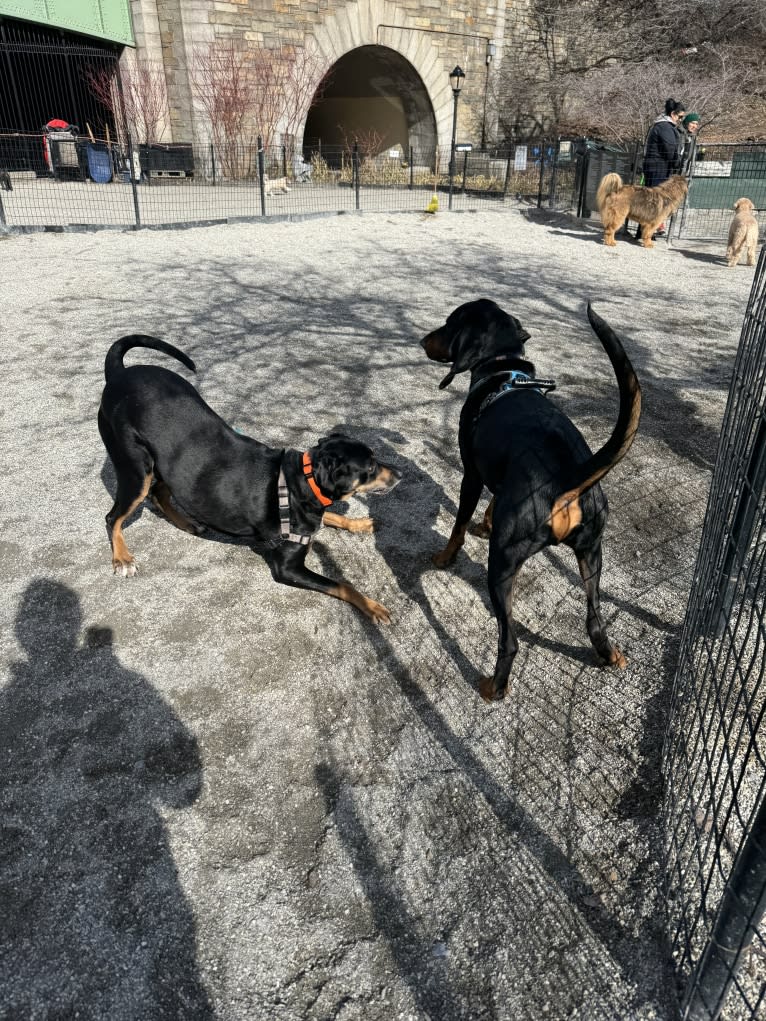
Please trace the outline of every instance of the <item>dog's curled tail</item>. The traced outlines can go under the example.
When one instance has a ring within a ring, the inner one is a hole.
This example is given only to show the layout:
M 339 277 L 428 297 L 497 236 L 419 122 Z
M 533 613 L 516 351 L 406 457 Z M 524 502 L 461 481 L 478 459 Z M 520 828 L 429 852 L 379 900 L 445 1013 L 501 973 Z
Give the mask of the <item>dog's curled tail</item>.
M 126 352 L 135 347 L 142 347 L 157 350 L 169 355 L 183 363 L 192 371 L 196 371 L 195 362 L 184 353 L 172 345 L 159 339 L 146 335 L 135 334 L 123 337 L 113 343 L 107 353 L 105 360 L 105 376 L 107 383 L 120 371 L 124 370 L 123 358 Z
M 636 374 L 619 338 L 606 321 L 596 314 L 588 302 L 587 312 L 592 328 L 600 340 L 614 368 L 618 383 L 620 400 L 618 418 L 612 434 L 605 444 L 580 467 L 581 479 L 554 502 L 550 520 L 550 524 L 557 541 L 561 541 L 582 519 L 581 512 L 578 502 L 580 496 L 604 477 L 626 454 L 633 442 L 639 423 L 641 411 L 641 389 Z
M 600 182 L 596 194 L 596 204 L 600 213 L 602 211 L 607 198 L 612 194 L 623 187 L 623 181 L 619 174 L 612 172 L 605 175 Z

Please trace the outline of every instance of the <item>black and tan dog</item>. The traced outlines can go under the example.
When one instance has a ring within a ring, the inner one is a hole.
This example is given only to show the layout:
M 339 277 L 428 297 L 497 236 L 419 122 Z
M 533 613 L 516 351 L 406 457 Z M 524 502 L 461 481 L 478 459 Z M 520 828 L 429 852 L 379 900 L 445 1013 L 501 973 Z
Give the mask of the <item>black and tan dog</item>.
M 172 356 L 194 371 L 194 362 L 176 347 L 152 337 L 132 334 L 113 343 L 105 358 L 106 381 L 98 416 L 98 427 L 117 476 L 117 496 L 106 518 L 111 537 L 113 570 L 125 576 L 135 575 L 136 565 L 123 536 L 124 523 L 148 495 L 176 527 L 199 534 L 200 524 L 246 540 L 263 553 L 277 582 L 318 591 L 353 604 L 374 622 L 389 622 L 388 610 L 344 582 L 335 582 L 305 567 L 310 539 L 322 523 L 354 532 L 372 532 L 373 524 L 370 518 L 350 519 L 324 510 L 329 504 L 356 494 L 389 492 L 402 478 L 394 468 L 377 461 L 369 447 L 339 435 L 326 436 L 307 452 L 271 448 L 232 429 L 206 404 L 193 386 L 175 372 L 153 365 L 123 366 L 124 353 L 135 347 L 150 348 Z M 170 502 L 171 495 L 183 512 Z
M 564 543 L 575 551 L 587 596 L 587 629 L 594 647 L 605 662 L 624 667 L 625 657 L 610 641 L 600 614 L 601 539 L 607 518 L 607 501 L 598 482 L 629 450 L 640 418 L 641 395 L 637 378 L 616 333 L 588 305 L 588 318 L 616 370 L 620 397 L 619 419 L 608 442 L 594 455 L 573 423 L 542 393 L 554 384 L 535 378 L 534 366 L 524 358 L 524 343 L 530 336 L 517 320 L 487 298 L 465 304 L 453 311 L 443 326 L 428 334 L 420 343 L 431 360 L 452 364 L 439 388 L 447 387 L 457 373 L 471 371 L 471 386 L 460 417 L 459 444 L 464 471 L 456 520 L 446 548 L 432 559 L 438 567 L 448 566 L 456 557 L 484 486 L 494 495 L 483 524 L 490 536 L 488 578 L 491 599 L 499 627 L 498 655 L 493 677 L 481 678 L 478 690 L 486 701 L 503 699 L 518 644 L 513 630 L 512 599 L 514 577 L 522 563 L 545 546 Z

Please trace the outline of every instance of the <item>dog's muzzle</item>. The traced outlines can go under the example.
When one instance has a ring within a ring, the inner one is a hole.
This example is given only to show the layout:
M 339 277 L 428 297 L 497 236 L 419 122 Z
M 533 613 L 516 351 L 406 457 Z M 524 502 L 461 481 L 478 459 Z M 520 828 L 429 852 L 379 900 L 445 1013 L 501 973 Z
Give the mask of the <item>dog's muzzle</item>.
M 452 360 L 449 350 L 449 346 L 446 342 L 440 330 L 436 330 L 431 332 L 421 340 L 420 345 L 424 350 L 429 359 L 441 363 L 450 363 Z

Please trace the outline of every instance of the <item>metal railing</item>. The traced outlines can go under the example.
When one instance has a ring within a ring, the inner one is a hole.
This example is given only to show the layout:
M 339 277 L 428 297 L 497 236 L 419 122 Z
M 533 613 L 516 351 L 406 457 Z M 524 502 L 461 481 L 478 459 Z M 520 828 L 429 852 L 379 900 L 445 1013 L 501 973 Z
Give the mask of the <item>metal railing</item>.
M 672 950 L 681 984 L 683 1021 L 713 1021 L 720 1017 L 740 1021 L 766 1017 L 766 792 L 766 681 L 764 674 L 766 571 L 766 251 L 761 253 L 746 313 L 723 426 L 681 644 L 664 752 L 667 895 Z

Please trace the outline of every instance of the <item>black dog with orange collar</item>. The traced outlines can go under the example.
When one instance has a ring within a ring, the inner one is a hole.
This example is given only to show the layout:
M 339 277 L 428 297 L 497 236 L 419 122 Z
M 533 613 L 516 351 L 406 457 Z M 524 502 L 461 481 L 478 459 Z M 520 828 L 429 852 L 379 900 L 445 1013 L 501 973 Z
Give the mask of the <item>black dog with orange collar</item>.
M 320 439 L 309 451 L 271 448 L 231 428 L 205 402 L 193 386 L 177 373 L 156 365 L 123 366 L 124 353 L 138 346 L 164 352 L 195 371 L 194 361 L 174 346 L 150 336 L 132 335 L 116 341 L 105 355 L 105 385 L 98 416 L 99 430 L 117 475 L 117 495 L 106 520 L 111 536 L 113 573 L 132 577 L 137 567 L 122 535 L 125 521 L 147 497 L 179 528 L 200 535 L 203 526 L 245 539 L 265 556 L 275 580 L 288 585 L 315 590 L 352 603 L 374 622 L 389 622 L 387 610 L 346 583 L 334 581 L 306 568 L 305 562 L 312 535 L 324 524 L 354 532 L 373 532 L 371 518 L 352 519 L 325 510 L 332 503 L 355 494 L 389 492 L 402 478 L 394 468 L 378 461 L 368 446 L 337 434 Z

